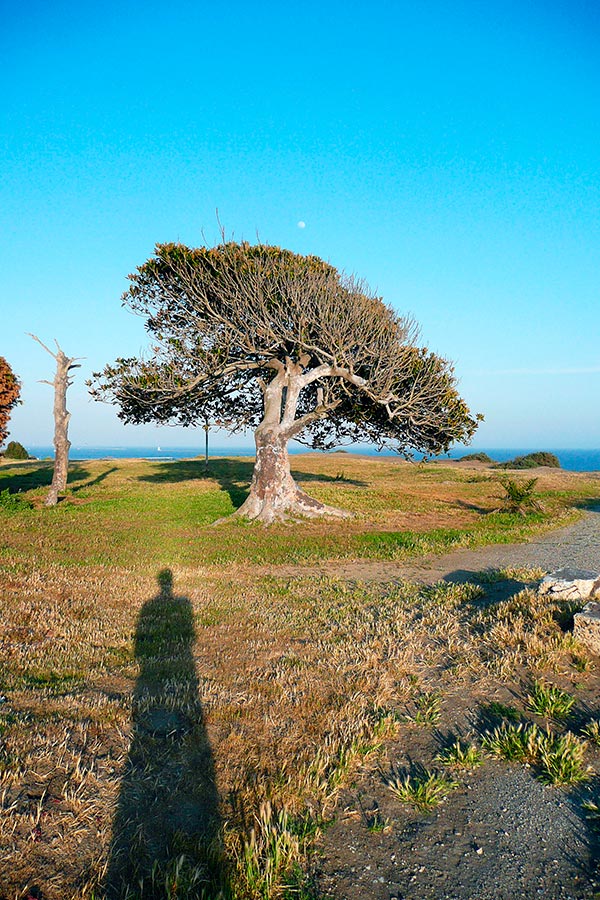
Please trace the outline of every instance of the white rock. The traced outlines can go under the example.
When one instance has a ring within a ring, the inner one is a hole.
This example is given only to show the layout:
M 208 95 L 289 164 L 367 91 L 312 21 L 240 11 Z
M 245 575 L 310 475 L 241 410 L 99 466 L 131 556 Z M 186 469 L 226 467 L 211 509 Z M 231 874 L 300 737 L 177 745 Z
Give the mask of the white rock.
M 549 595 L 556 599 L 575 600 L 586 600 L 600 592 L 600 574 L 588 571 L 571 568 L 562 568 L 549 574 L 543 578 L 538 590 L 540 594 Z
M 581 612 L 574 614 L 574 623 L 573 636 L 594 653 L 600 655 L 600 603 L 596 602 L 588 602 Z

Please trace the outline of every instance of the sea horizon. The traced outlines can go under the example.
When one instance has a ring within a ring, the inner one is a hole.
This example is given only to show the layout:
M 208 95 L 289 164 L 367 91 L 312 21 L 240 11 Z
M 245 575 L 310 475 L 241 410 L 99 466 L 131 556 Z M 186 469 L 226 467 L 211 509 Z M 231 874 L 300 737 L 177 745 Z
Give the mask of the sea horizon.
M 501 448 L 475 446 L 454 448 L 448 452 L 432 458 L 439 460 L 455 460 L 473 453 L 485 453 L 496 462 L 504 462 L 534 452 L 550 452 L 557 456 L 563 469 L 569 471 L 600 471 L 600 449 L 519 447 Z M 138 458 L 163 461 L 199 457 L 204 458 L 204 447 L 199 445 L 195 446 L 97 445 L 82 445 L 72 444 L 70 452 L 70 461 L 110 458 Z M 405 458 L 391 450 L 378 451 L 370 446 L 355 445 L 351 447 L 341 447 L 326 453 L 333 454 L 343 452 L 358 455 L 392 458 Z M 254 456 L 255 451 L 253 446 L 249 444 L 230 446 L 209 446 L 209 457 L 238 456 Z M 26 448 L 31 456 L 41 460 L 54 457 L 54 452 L 51 445 L 31 445 Z M 310 452 L 325 452 L 312 450 L 295 444 L 289 448 L 292 455 Z M 420 454 L 415 454 L 416 461 L 424 457 Z

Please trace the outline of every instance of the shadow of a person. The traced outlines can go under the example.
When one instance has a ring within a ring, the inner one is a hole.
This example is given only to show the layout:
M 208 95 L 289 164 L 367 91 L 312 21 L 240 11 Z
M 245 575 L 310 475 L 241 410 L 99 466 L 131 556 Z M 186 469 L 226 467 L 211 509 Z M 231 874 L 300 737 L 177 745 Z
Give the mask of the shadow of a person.
M 178 890 L 186 885 L 185 897 L 219 897 L 224 889 L 218 799 L 212 754 L 205 728 L 192 649 L 195 637 L 191 605 L 188 598 L 174 595 L 172 573 L 167 568 L 158 574 L 159 593 L 144 604 L 138 619 L 135 637 L 135 654 L 141 668 L 133 696 L 131 741 L 118 801 L 104 887 L 105 896 L 111 900 L 172 896 L 165 885 L 178 883 Z

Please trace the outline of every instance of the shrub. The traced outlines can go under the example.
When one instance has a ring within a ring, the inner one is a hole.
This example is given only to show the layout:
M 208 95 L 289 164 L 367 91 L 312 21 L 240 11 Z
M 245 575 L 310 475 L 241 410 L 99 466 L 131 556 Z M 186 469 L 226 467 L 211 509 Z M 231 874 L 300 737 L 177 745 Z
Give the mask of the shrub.
M 527 510 L 540 511 L 541 507 L 538 501 L 534 496 L 537 479 L 534 478 L 523 482 L 509 479 L 502 479 L 501 484 L 505 491 L 505 495 L 501 498 L 503 505 L 503 510 L 512 513 L 518 513 L 524 515 Z
M 549 452 L 542 451 L 532 453 L 522 456 L 517 456 L 513 460 L 506 462 L 497 464 L 497 468 L 516 469 L 532 468 L 540 466 L 545 466 L 555 468 L 561 468 L 559 460 L 557 456 Z
M 16 441 L 10 441 L 7 446 L 4 452 L 4 457 L 8 459 L 21 460 L 25 460 L 29 459 L 29 454 L 22 444 Z
M 493 459 L 487 454 L 484 452 L 476 452 L 474 453 L 468 454 L 458 459 L 458 462 L 472 462 L 476 461 L 486 463 L 494 463 Z

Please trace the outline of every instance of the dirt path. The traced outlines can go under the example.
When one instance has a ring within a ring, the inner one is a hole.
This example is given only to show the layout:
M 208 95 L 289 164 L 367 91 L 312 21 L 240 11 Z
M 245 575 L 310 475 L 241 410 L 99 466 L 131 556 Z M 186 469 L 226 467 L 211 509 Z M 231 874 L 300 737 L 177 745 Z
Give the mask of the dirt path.
M 421 558 L 415 563 L 361 560 L 345 562 L 341 560 L 312 566 L 282 566 L 269 568 L 270 574 L 296 576 L 315 576 L 326 575 L 355 580 L 388 582 L 406 580 L 429 583 L 444 579 L 467 580 L 470 574 L 484 570 L 508 567 L 539 567 L 548 572 L 567 566 L 593 571 L 600 572 L 600 506 L 585 513 L 581 520 L 573 525 L 560 528 L 526 543 L 494 545 L 473 550 L 459 550 L 439 556 L 432 554 Z
M 419 813 L 397 802 L 378 773 L 366 771 L 341 795 L 334 824 L 324 835 L 319 856 L 317 879 L 324 896 L 339 900 L 539 900 L 599 900 L 598 838 L 590 829 L 582 807 L 582 799 L 598 799 L 598 779 L 574 791 L 541 785 L 531 770 L 521 765 L 487 761 L 481 769 L 465 777 L 461 788 L 430 814 Z M 301 570 L 303 574 L 333 574 L 350 579 L 392 581 L 408 579 L 430 583 L 440 580 L 466 580 L 484 569 L 511 566 L 539 567 L 549 572 L 566 565 L 600 572 L 600 509 L 595 509 L 573 526 L 562 528 L 526 544 L 496 546 L 429 557 L 409 566 L 393 563 L 355 563 Z M 403 733 L 388 751 L 394 767 L 406 767 L 419 760 L 429 765 L 439 748 L 436 735 L 432 730 L 414 729 Z M 459 695 L 460 717 L 467 728 L 474 715 L 473 697 Z M 592 707 L 599 710 L 600 696 L 590 697 Z M 379 830 L 372 827 L 374 821 L 386 824 Z

